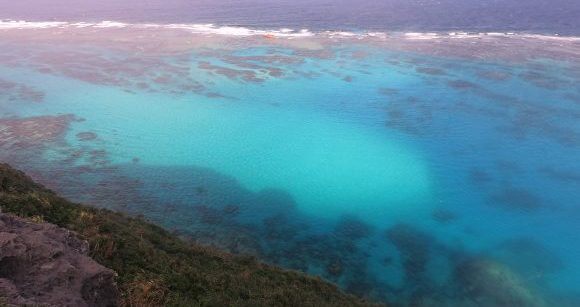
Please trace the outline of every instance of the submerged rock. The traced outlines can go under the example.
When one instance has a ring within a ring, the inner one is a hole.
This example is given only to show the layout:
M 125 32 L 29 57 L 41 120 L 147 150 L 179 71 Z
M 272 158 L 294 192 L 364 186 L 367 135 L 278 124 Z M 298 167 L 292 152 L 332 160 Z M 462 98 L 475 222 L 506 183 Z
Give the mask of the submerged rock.
M 86 132 L 81 132 L 75 135 L 79 141 L 91 141 L 97 139 L 98 135 L 97 134 L 93 132 L 88 131 Z
M 360 219 L 354 216 L 348 215 L 343 215 L 339 220 L 335 228 L 334 233 L 341 238 L 352 240 L 357 240 L 368 237 L 371 235 L 374 229 L 369 225 Z
M 466 298 L 479 306 L 518 306 L 535 307 L 546 306 L 545 301 L 528 287 L 521 278 L 507 267 L 495 261 L 484 259 L 470 259 L 459 264 L 456 268 L 454 274 L 455 281 L 459 288 L 459 292 Z
M 554 252 L 537 239 L 530 237 L 516 237 L 504 241 L 498 245 L 493 254 L 495 259 L 499 259 L 524 277 L 528 280 L 540 281 L 548 275 L 561 271 L 565 268 L 565 262 Z
M 410 225 L 404 224 L 398 224 L 387 230 L 386 235 L 391 242 L 399 251 L 402 257 L 403 266 L 407 282 L 409 285 L 420 286 L 425 282 L 425 272 L 430 256 L 430 251 L 431 243 L 433 239 L 428 235 Z
M 442 224 L 446 224 L 451 222 L 457 219 L 457 215 L 451 211 L 443 208 L 437 208 L 431 213 L 431 217 L 436 221 Z
M 88 256 L 89 244 L 81 240 L 71 231 L 46 223 L 33 223 L 13 216 L 0 213 L 0 295 L 8 305 L 88 306 L 117 306 L 119 301 L 119 293 L 115 281 L 115 272 L 99 264 Z

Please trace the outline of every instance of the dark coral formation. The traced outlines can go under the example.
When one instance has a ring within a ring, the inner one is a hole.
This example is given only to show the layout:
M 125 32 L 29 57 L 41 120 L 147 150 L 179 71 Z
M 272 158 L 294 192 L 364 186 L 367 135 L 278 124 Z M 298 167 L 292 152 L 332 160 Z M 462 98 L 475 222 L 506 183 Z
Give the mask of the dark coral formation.
M 543 167 L 539 169 L 541 174 L 557 181 L 566 183 L 575 184 L 580 183 L 580 172 L 576 172 L 572 170 L 568 170 L 549 167 Z
M 348 239 L 353 240 L 357 240 L 368 237 L 372 234 L 374 229 L 370 226 L 354 216 L 349 215 L 345 215 L 340 218 L 335 228 L 334 232 L 337 236 Z
M 509 187 L 505 187 L 494 195 L 489 200 L 492 205 L 496 206 L 510 210 L 525 211 L 534 211 L 545 207 L 545 205 L 541 198 L 540 198 L 530 191 L 520 188 L 507 186 Z
M 508 80 L 512 77 L 510 73 L 498 70 L 489 70 L 485 71 L 478 71 L 477 76 L 488 80 L 497 81 L 503 81 Z
M 434 108 L 424 101 L 412 96 L 404 98 L 395 99 L 388 104 L 386 108 L 387 119 L 385 125 L 390 128 L 415 136 L 422 136 L 429 132 L 433 121 L 433 114 Z M 397 93 L 395 92 L 384 89 L 380 92 L 384 94 L 393 93 Z
M 0 297 L 4 297 L 7 304 L 23 305 L 86 306 L 117 306 L 119 302 L 119 293 L 115 280 L 116 273 L 111 270 L 100 265 L 88 256 L 89 248 L 88 242 L 81 240 L 72 232 L 47 223 L 32 223 L 16 217 L 0 213 Z M 21 185 L 17 184 L 11 191 L 21 190 Z
M 506 241 L 498 250 L 506 252 L 492 256 L 488 255 L 475 255 L 459 250 L 454 250 L 437 242 L 434 238 L 411 225 L 405 224 L 397 224 L 387 230 L 386 235 L 389 240 L 396 248 L 400 254 L 405 276 L 402 286 L 397 290 L 392 291 L 390 297 L 394 297 L 395 301 L 404 305 L 423 306 L 528 306 L 536 307 L 548 306 L 546 298 L 535 288 L 541 284 L 535 279 L 519 273 L 516 265 L 507 266 L 497 257 L 505 259 L 507 255 L 513 256 L 521 262 L 553 269 L 561 263 L 535 242 L 527 239 L 517 239 Z M 433 263 L 435 258 L 444 259 L 449 271 L 439 275 L 446 276 L 445 280 L 439 281 L 434 281 L 428 273 L 431 268 L 441 271 L 441 262 Z M 544 256 L 550 259 L 545 261 L 541 260 Z M 560 302 L 557 298 L 551 303 Z
M 484 184 L 490 182 L 492 179 L 488 172 L 480 169 L 475 168 L 469 171 L 469 179 L 475 184 Z
M 454 272 L 455 281 L 458 286 L 459 296 L 465 298 L 464 304 L 476 304 L 479 306 L 520 306 L 533 307 L 548 306 L 543 299 L 533 292 L 524 282 L 521 278 L 508 268 L 497 262 L 484 259 L 471 259 L 457 265 Z
M 202 95 L 208 95 L 207 87 L 190 76 L 190 69 L 187 57 L 179 56 L 165 58 L 141 56 L 131 53 L 118 52 L 113 56 L 105 56 L 101 53 L 97 53 L 86 50 L 82 51 L 64 48 L 43 48 L 39 50 L 31 49 L 29 44 L 23 52 L 27 55 L 6 63 L 11 66 L 31 68 L 41 73 L 67 77 L 89 83 L 117 87 L 121 88 L 128 92 L 145 91 L 181 95 L 189 93 L 196 93 Z M 20 87 L 15 93 L 29 101 L 42 101 L 44 94 L 36 90 Z M 0 88 L 8 86 L 0 82 Z
M 496 258 L 500 259 L 511 268 L 517 271 L 528 280 L 537 280 L 549 275 L 560 271 L 565 268 L 563 260 L 557 255 L 551 251 L 539 241 L 530 237 L 517 237 L 505 240 L 499 244 L 493 254 Z
M 452 80 L 447 83 L 450 87 L 455 89 L 462 90 L 470 89 L 474 89 L 478 87 L 477 85 L 469 81 L 465 80 Z
M 264 81 L 264 79 L 258 76 L 254 70 L 244 69 L 236 69 L 228 67 L 217 65 L 209 62 L 203 61 L 198 63 L 198 68 L 204 70 L 208 71 L 214 74 L 223 76 L 230 79 L 235 80 L 241 80 L 247 82 L 252 82 L 259 83 Z
M 8 80 L 0 79 L 0 102 L 8 102 L 12 103 L 16 102 L 33 103 L 38 103 L 43 102 L 45 97 L 45 93 L 37 89 L 31 87 L 27 85 L 14 82 Z
M 417 287 L 422 287 L 425 283 L 425 274 L 427 263 L 430 257 L 430 248 L 432 240 L 429 236 L 414 228 L 406 224 L 397 224 L 386 231 L 386 236 L 399 251 L 401 254 L 406 281 L 405 282 L 409 285 L 413 285 Z
M 538 87 L 550 90 L 554 90 L 558 89 L 562 87 L 574 86 L 567 81 L 557 77 L 547 75 L 545 72 L 545 69 L 542 70 L 532 70 L 524 72 L 520 74 L 520 78 Z
M 417 67 L 416 70 L 419 73 L 428 75 L 433 76 L 439 76 L 446 75 L 446 73 L 443 69 L 439 68 L 431 67 Z
M 386 123 L 388 127 L 414 136 L 430 135 L 438 131 L 445 131 L 446 123 L 452 122 L 462 126 L 467 114 L 475 123 L 484 118 L 486 124 L 496 125 L 496 130 L 507 137 L 520 141 L 524 141 L 534 138 L 544 138 L 567 147 L 579 147 L 580 133 L 573 123 L 577 122 L 580 115 L 570 103 L 556 103 L 549 99 L 538 100 L 542 95 L 535 97 L 524 97 L 516 92 L 503 92 L 484 82 L 478 82 L 470 78 L 461 79 L 437 78 L 428 77 L 425 82 L 429 84 L 440 84 L 458 90 L 456 94 L 450 95 L 443 93 L 434 97 L 428 86 L 426 91 L 419 90 L 414 99 L 409 99 L 403 89 L 391 88 L 381 89 L 382 93 L 389 98 L 386 102 Z M 483 70 L 479 66 L 432 60 L 433 67 L 424 67 L 425 63 L 414 58 L 400 56 L 400 60 L 395 62 L 397 67 L 405 73 L 411 74 L 431 72 L 434 67 L 442 67 L 455 65 L 454 69 L 473 72 L 473 77 L 505 82 L 517 82 L 510 80 L 513 72 L 504 68 Z M 565 78 L 562 74 L 562 70 L 551 69 L 544 67 L 536 68 L 537 62 L 531 61 L 520 67 L 530 69 L 521 76 L 524 80 L 542 88 L 548 98 L 557 89 L 570 87 L 577 77 Z M 435 125 L 440 129 L 431 129 Z M 446 121 L 436 122 L 443 119 Z
M 90 141 L 94 140 L 98 137 L 96 133 L 88 131 L 89 132 L 81 132 L 76 135 L 77 139 L 81 141 Z
M 458 218 L 456 214 L 449 210 L 442 208 L 438 208 L 434 210 L 433 211 L 431 215 L 434 220 L 440 223 L 446 224 L 452 222 Z
M 68 129 L 70 123 L 77 119 L 72 115 L 60 115 L 58 116 L 44 116 L 25 118 L 6 118 L 0 119 L 0 147 L 4 150 L 12 150 L 27 149 L 39 146 L 45 143 L 55 142 L 60 140 Z

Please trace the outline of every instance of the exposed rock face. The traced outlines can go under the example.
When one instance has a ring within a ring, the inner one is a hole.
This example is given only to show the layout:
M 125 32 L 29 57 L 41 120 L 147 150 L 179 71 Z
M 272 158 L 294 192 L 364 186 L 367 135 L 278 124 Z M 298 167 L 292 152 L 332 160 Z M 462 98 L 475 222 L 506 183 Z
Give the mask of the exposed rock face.
M 119 292 L 114 280 L 116 273 L 96 262 L 87 255 L 89 247 L 87 242 L 79 239 L 73 232 L 47 223 L 34 223 L 13 216 L 0 213 L 0 297 L 9 305 L 75 306 L 118 306 Z

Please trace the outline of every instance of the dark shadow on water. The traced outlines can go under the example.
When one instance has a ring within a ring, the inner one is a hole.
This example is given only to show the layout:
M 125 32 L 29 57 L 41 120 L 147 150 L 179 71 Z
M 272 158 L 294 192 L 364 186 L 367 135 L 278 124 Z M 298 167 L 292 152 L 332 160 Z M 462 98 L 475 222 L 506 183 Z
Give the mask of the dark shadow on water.
M 505 209 L 523 212 L 532 212 L 546 207 L 546 205 L 542 199 L 531 191 L 519 187 L 505 186 L 489 197 L 489 203 L 494 206 Z
M 472 183 L 477 185 L 489 183 L 492 179 L 491 175 L 488 174 L 488 172 L 477 168 L 474 168 L 470 170 L 469 174 L 469 178 Z
M 552 252 L 540 242 L 533 238 L 529 237 L 517 237 L 506 240 L 498 245 L 493 252 L 494 257 L 500 259 L 511 268 L 517 271 L 529 280 L 542 279 L 547 275 L 556 273 L 565 268 L 564 264 L 558 255 Z
M 405 275 L 404 281 L 406 290 L 411 292 L 424 291 L 423 287 L 427 283 L 426 278 L 426 267 L 430 256 L 431 246 L 434 240 L 430 236 L 407 224 L 397 224 L 386 231 L 386 236 L 397 249 L 400 252 Z
M 580 172 L 576 172 L 572 170 L 554 168 L 550 167 L 543 167 L 538 170 L 542 175 L 554 180 L 564 183 L 575 184 L 577 185 L 580 184 Z
M 443 208 L 437 208 L 432 211 L 431 216 L 434 220 L 442 224 L 448 224 L 453 222 L 457 220 L 458 218 L 457 214 L 447 209 Z

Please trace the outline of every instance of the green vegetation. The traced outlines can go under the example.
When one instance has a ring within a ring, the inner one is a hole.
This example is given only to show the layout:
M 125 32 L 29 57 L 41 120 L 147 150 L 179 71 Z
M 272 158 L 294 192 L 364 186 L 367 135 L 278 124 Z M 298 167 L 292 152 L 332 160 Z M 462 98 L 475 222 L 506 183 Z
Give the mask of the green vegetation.
M 131 218 L 119 213 L 71 203 L 32 181 L 29 177 L 5 164 L 0 164 L 0 207 L 2 211 L 38 221 L 45 221 L 74 231 L 89 242 L 91 256 L 100 263 L 118 272 L 118 284 L 122 294 L 122 305 L 127 306 L 337 306 L 363 306 L 372 305 L 355 297 L 343 293 L 333 285 L 320 279 L 262 264 L 250 257 L 236 256 L 205 247 L 187 243 L 161 228 L 138 218 Z

